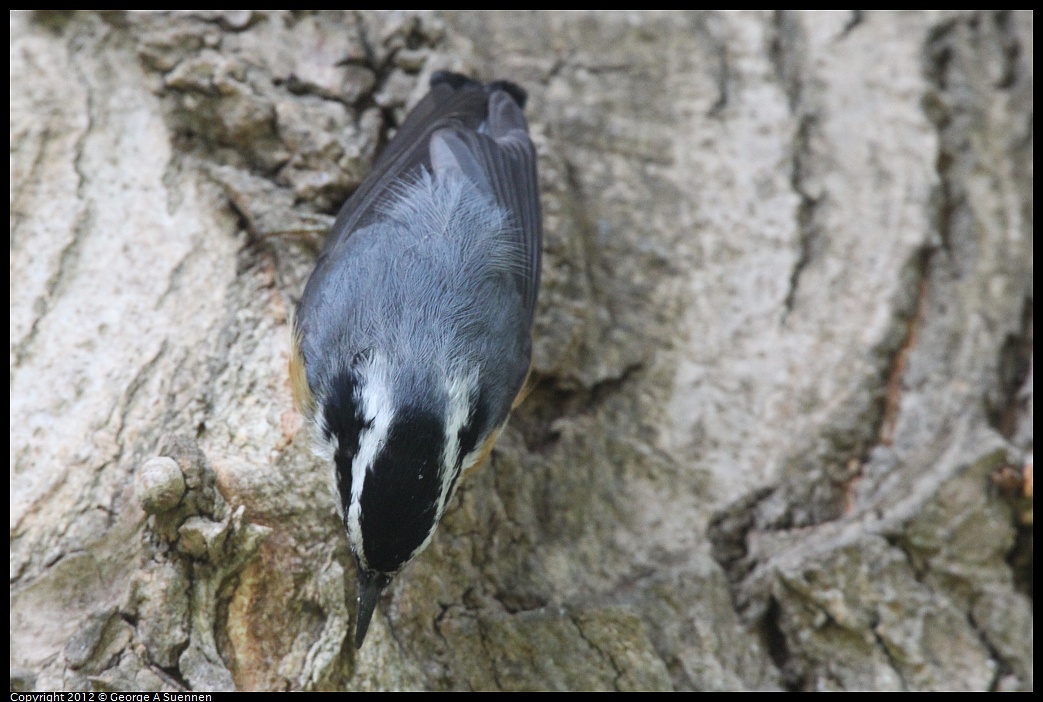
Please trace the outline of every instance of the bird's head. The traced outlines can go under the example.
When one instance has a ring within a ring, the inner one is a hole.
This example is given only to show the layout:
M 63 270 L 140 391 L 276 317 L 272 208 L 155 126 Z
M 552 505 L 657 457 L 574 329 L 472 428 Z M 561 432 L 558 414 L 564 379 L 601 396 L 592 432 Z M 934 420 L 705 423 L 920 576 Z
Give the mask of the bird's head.
M 378 361 L 361 363 L 332 386 L 321 402 L 322 421 L 320 425 L 333 454 L 333 471 L 343 520 L 357 567 L 359 602 L 356 645 L 362 644 L 377 600 L 392 578 L 428 545 L 456 484 L 467 455 L 474 449 L 480 415 L 472 405 L 474 374 L 458 375 L 426 383 L 413 383 L 407 392 L 389 382 Z M 389 377 L 408 377 L 409 373 L 397 372 Z

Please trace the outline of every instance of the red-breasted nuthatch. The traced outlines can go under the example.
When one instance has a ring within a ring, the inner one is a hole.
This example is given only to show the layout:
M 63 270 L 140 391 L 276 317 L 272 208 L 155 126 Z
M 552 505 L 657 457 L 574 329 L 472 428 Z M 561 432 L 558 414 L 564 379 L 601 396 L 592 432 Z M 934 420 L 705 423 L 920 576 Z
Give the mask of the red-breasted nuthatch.
M 396 573 L 427 546 L 461 476 L 485 461 L 523 388 L 530 363 L 531 333 L 540 275 L 541 225 L 535 151 L 523 113 L 527 93 L 508 81 L 484 85 L 463 76 L 444 72 L 433 75 L 429 92 L 410 113 L 366 179 L 342 207 L 301 298 L 295 318 L 290 373 L 297 407 L 313 421 L 320 452 L 329 460 L 340 513 L 357 566 L 358 610 L 355 645 L 362 646 L 378 597 Z

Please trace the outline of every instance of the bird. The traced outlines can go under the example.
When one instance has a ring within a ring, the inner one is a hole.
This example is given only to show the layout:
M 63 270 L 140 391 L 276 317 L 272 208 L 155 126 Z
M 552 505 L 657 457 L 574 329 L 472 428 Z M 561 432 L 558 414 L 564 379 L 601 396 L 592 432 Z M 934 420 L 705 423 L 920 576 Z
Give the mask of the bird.
M 354 645 L 361 649 L 378 599 L 397 574 L 428 545 L 462 477 L 476 469 L 487 459 L 512 410 L 524 398 L 530 366 L 533 324 L 541 273 L 542 228 L 536 152 L 524 113 L 528 93 L 515 83 L 503 80 L 483 83 L 458 73 L 436 72 L 430 79 L 428 92 L 408 114 L 366 178 L 343 204 L 304 289 L 293 319 L 289 373 L 295 404 L 312 425 L 317 453 L 328 462 L 338 510 L 356 566 L 358 604 Z

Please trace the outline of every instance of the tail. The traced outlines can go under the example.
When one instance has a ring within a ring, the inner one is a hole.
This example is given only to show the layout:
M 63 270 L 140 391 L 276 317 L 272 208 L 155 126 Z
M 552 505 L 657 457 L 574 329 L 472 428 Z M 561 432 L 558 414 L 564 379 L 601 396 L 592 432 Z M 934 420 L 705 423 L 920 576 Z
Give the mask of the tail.
M 437 71 L 431 77 L 429 86 L 433 89 L 440 85 L 447 85 L 454 91 L 466 88 L 480 88 L 490 95 L 499 91 L 506 92 L 520 108 L 524 109 L 527 102 L 527 92 L 515 83 L 504 80 L 499 80 L 485 85 L 465 75 L 448 71 Z

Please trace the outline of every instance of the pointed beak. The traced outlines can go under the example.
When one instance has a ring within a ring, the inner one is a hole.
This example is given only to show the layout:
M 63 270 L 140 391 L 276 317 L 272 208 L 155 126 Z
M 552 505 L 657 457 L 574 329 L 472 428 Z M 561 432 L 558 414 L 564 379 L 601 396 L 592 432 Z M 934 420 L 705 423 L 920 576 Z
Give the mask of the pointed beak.
M 364 570 L 360 568 L 356 571 L 358 575 L 358 599 L 357 622 L 355 640 L 356 650 L 362 647 L 377 602 L 386 586 L 390 583 L 391 577 L 381 573 Z

